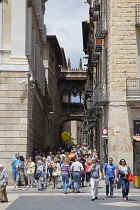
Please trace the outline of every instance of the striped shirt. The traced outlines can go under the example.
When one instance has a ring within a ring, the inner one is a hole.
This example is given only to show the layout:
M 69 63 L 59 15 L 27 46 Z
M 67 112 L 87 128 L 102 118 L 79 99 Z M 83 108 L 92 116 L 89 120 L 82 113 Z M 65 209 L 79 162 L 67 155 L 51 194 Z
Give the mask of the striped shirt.
M 61 167 L 61 174 L 64 175 L 68 175 L 70 171 L 70 166 L 67 164 L 62 164 Z

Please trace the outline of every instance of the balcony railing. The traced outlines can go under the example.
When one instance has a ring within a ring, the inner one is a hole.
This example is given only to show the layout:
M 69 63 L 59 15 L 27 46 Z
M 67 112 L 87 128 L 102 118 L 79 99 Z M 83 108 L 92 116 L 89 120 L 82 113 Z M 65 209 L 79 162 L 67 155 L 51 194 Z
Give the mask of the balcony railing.
M 136 4 L 135 10 L 136 12 L 135 11 L 136 16 L 135 21 L 135 25 L 136 27 L 140 27 L 140 4 Z
M 94 94 L 94 105 L 100 106 L 104 106 L 108 101 L 108 96 L 107 83 L 103 82 L 102 82 L 98 83 L 99 84 L 95 87 Z
M 140 78 L 134 78 L 136 79 L 133 78 L 131 79 L 127 79 L 126 82 L 126 96 L 136 96 L 134 97 L 139 96 L 140 98 Z
M 101 52 L 102 48 L 102 39 L 96 39 L 95 44 L 95 52 Z
M 98 25 L 97 34 L 97 38 L 100 39 L 104 39 L 108 31 L 108 24 L 107 20 L 108 22 L 107 15 L 109 13 L 106 12 L 102 13 L 102 15 L 100 17 Z
M 100 5 L 99 0 L 95 0 L 93 3 L 94 12 L 95 11 L 100 11 Z

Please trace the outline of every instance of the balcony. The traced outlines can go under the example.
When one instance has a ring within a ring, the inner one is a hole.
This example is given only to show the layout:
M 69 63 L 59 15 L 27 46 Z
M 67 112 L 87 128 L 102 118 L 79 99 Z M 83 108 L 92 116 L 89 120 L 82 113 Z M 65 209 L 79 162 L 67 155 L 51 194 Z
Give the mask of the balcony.
M 101 52 L 102 48 L 102 39 L 96 39 L 95 44 L 95 52 Z
M 94 21 L 98 21 L 98 17 L 99 15 L 95 12 L 97 11 L 93 11 L 93 18 L 92 16 L 93 20 Z
M 105 106 L 106 104 L 107 102 L 108 104 L 108 96 L 107 83 L 103 82 L 101 82 L 99 83 L 98 84 L 95 88 L 94 91 L 94 105 L 97 106 Z
M 100 5 L 99 0 L 95 0 L 93 4 L 94 11 L 100 11 Z
M 136 13 L 135 21 L 135 25 L 136 27 L 140 27 L 140 4 L 136 4 L 135 9 L 135 15 Z
M 98 23 L 97 34 L 97 38 L 100 39 L 104 39 L 108 31 L 107 16 L 107 12 L 106 12 L 102 14 L 102 17 L 101 15 Z
M 127 79 L 126 82 L 126 91 L 127 101 L 140 101 L 140 78 L 130 78 L 132 79 Z
M 87 47 L 89 52 L 92 52 L 94 45 L 92 41 L 88 41 L 87 43 Z

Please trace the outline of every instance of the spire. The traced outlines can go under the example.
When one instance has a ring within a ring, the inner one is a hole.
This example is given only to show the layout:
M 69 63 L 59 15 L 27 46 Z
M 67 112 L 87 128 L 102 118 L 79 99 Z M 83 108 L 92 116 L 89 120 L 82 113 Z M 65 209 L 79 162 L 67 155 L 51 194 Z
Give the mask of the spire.
M 83 69 L 82 66 L 82 59 L 80 57 L 79 65 L 79 69 L 82 70 Z
M 71 70 L 71 65 L 70 58 L 68 58 L 68 70 Z

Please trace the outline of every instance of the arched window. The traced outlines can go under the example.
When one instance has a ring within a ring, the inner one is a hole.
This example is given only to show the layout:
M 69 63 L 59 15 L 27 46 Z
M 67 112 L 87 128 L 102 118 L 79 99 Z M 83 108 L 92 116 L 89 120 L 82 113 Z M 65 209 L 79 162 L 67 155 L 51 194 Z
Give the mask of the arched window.
M 81 98 L 80 95 L 81 95 L 78 89 L 77 88 L 73 88 L 70 93 L 70 103 L 80 103 Z
M 64 90 L 62 94 L 62 103 L 68 103 L 69 101 L 69 97 L 68 90 Z

